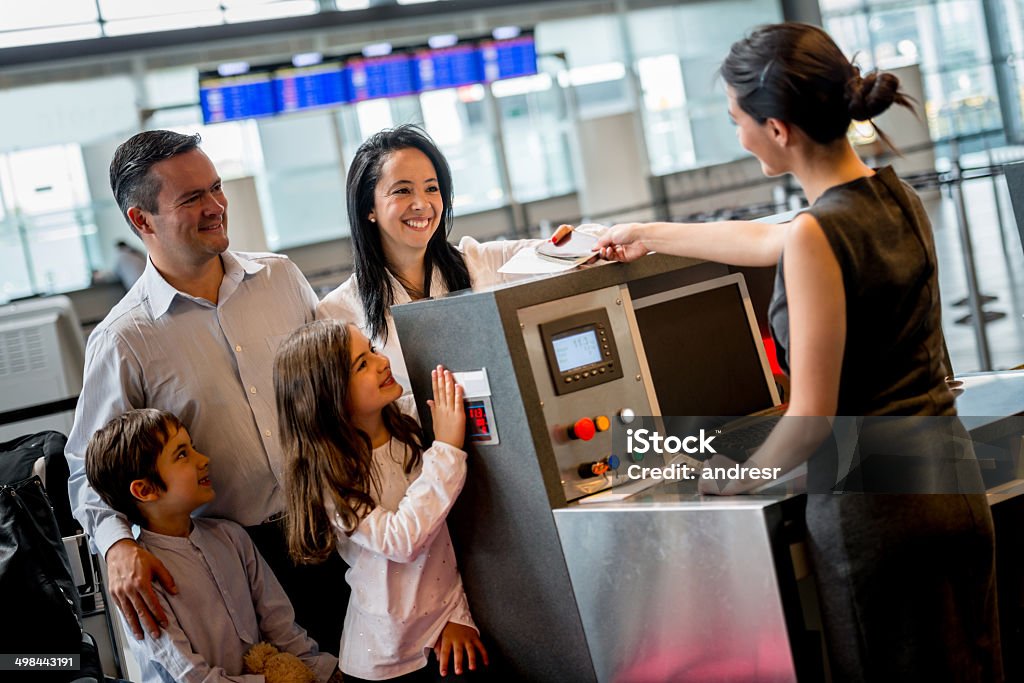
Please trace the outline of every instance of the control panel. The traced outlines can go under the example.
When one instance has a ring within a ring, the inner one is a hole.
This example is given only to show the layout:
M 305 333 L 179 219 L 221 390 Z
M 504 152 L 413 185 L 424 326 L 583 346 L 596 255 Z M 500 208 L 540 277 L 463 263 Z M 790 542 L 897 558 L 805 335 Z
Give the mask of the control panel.
M 533 376 L 540 398 L 552 449 L 559 467 L 564 493 L 569 501 L 627 482 L 626 469 L 633 461 L 616 451 L 612 438 L 613 430 L 631 425 L 642 416 L 658 415 L 657 402 L 652 392 L 635 318 L 626 286 L 617 285 L 519 309 L 518 315 Z M 659 466 L 661 456 L 648 454 L 644 465 Z
M 556 394 L 562 395 L 621 378 L 623 373 L 614 337 L 610 335 L 610 324 L 607 311 L 601 308 L 570 315 L 548 323 L 541 324 L 539 328 Z

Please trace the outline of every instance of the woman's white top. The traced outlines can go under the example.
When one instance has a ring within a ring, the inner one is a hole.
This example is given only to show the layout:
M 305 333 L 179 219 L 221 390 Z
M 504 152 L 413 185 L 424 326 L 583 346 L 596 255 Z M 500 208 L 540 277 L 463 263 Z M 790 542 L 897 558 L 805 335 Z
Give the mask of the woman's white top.
M 423 452 L 421 465 L 408 474 L 402 469 L 408 447 L 394 439 L 372 451 L 372 465 L 380 490 L 371 487 L 370 495 L 378 506 L 363 519 L 351 536 L 346 534 L 330 498 L 327 510 L 334 526 L 339 554 L 350 565 L 345 577 L 352 590 L 342 634 L 339 665 L 343 673 L 367 680 L 391 679 L 423 668 L 446 623 L 453 622 L 475 628 L 458 570 L 445 519 L 466 479 L 466 452 L 438 440 Z M 405 413 L 414 410 L 411 395 L 398 400 Z
M 520 250 L 538 245 L 542 240 L 506 240 L 481 243 L 470 237 L 464 237 L 457 247 L 464 257 L 474 291 L 486 289 L 495 285 L 520 279 L 522 276 L 504 275 L 497 272 L 499 268 Z M 356 275 L 353 274 L 337 288 L 324 297 L 317 309 L 317 319 L 333 319 L 357 325 L 368 337 L 365 309 L 358 291 Z M 408 372 L 392 316 L 388 310 L 387 317 L 387 341 L 381 345 L 380 339 L 369 339 L 376 348 L 390 359 L 392 375 L 406 393 L 411 391 Z M 409 303 L 413 300 L 398 280 L 389 272 L 395 304 Z M 440 296 L 449 292 L 437 268 L 433 272 L 430 291 L 432 297 Z

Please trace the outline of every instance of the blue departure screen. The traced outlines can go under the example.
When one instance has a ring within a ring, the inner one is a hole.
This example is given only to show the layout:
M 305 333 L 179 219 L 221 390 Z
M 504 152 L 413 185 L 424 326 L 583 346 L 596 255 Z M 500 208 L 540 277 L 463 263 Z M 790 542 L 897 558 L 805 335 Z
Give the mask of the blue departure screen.
M 480 47 L 483 60 L 485 81 L 489 82 L 501 79 L 512 78 L 537 74 L 537 63 L 535 43 L 533 36 L 522 36 L 513 39 L 481 42 Z
M 275 114 L 274 91 L 269 73 L 260 72 L 228 77 L 222 77 L 214 75 L 200 79 L 200 100 L 204 124 L 248 118 L 256 118 Z
M 319 64 L 297 67 L 288 64 L 262 65 L 243 75 L 223 76 L 212 70 L 199 75 L 200 101 L 204 124 L 274 115 L 373 99 L 405 96 L 425 91 L 457 87 L 537 74 L 537 57 L 533 35 L 528 33 L 513 38 L 503 39 L 463 40 L 447 47 L 427 48 L 409 48 L 384 56 L 369 57 L 358 55 L 349 58 L 333 57 Z
M 456 45 L 448 48 L 418 50 L 415 54 L 415 67 L 418 78 L 419 90 L 429 90 L 456 87 L 483 82 L 483 62 L 480 52 L 475 45 Z
M 392 97 L 416 93 L 415 80 L 412 67 L 413 61 L 409 55 L 398 54 L 382 57 L 353 59 L 347 64 L 351 75 L 352 101 L 361 101 L 369 99 Z
M 335 62 L 300 68 L 282 68 L 274 72 L 274 89 L 275 105 L 278 112 L 290 112 L 313 108 L 336 105 L 348 102 L 351 98 L 346 86 L 348 79 L 344 78 L 344 68 L 341 63 Z

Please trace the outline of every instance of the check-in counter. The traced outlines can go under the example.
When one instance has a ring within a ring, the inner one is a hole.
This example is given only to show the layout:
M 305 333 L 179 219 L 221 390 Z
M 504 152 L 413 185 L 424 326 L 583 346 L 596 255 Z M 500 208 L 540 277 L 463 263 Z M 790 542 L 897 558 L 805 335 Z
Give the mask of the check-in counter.
M 745 415 L 779 403 L 742 277 L 719 264 L 655 255 L 630 264 L 603 265 L 473 293 L 465 293 L 394 307 L 393 313 L 421 415 L 429 422 L 430 371 L 438 362 L 455 371 L 466 388 L 470 459 L 468 481 L 449 519 L 470 604 L 478 623 L 517 681 L 786 681 L 820 679 L 823 663 L 813 595 L 798 561 L 804 497 L 783 495 L 712 498 L 696 496 L 696 481 L 636 481 L 626 474 L 632 464 L 650 467 L 698 463 L 686 454 L 630 459 L 613 437 L 671 415 Z M 1009 389 L 990 381 L 990 389 L 967 387 L 961 401 L 966 413 L 1006 415 L 1018 409 L 1008 404 L 982 404 Z M 1000 416 L 964 421 L 986 438 L 1009 439 L 1015 424 Z
M 661 414 L 694 414 L 681 405 L 713 397 L 718 406 L 779 403 L 742 278 L 722 265 L 654 255 L 632 264 L 605 265 L 499 288 L 394 307 L 393 312 L 422 416 L 426 416 L 430 369 L 439 362 L 459 373 L 466 388 L 471 454 L 469 479 L 449 519 L 473 616 L 520 681 L 665 680 L 726 665 L 768 681 L 794 680 L 798 665 L 793 644 L 803 637 L 796 582 L 790 560 L 787 521 L 800 519 L 800 501 L 773 496 L 707 501 L 695 495 L 696 482 L 633 481 L 625 473 L 632 461 L 616 461 L 612 433 Z M 670 372 L 688 381 L 678 387 L 658 379 Z M 668 458 L 651 454 L 641 465 L 669 465 Z M 729 361 L 716 371 L 708 356 Z M 740 414 L 712 408 L 710 414 Z M 673 336 L 677 324 L 686 334 Z
M 986 485 L 996 533 L 996 562 L 1001 635 L 1004 667 L 1007 681 L 1024 680 L 1024 542 L 1024 445 L 1024 370 L 998 372 L 970 373 L 957 377 L 957 408 L 963 422 L 970 432 Z

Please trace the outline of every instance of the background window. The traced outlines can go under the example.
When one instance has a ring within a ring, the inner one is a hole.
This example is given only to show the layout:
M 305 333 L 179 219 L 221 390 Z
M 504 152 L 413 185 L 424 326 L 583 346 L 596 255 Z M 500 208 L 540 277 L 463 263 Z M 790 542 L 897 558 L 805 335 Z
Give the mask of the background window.
M 572 121 L 568 118 L 565 90 L 548 73 L 492 83 L 491 88 L 501 116 L 505 150 L 513 194 L 518 202 L 530 202 L 575 191 L 576 184 L 572 169 L 569 138 Z
M 981 0 L 919 0 L 897 4 L 889 0 L 870 0 L 865 6 L 827 0 L 822 5 L 825 26 L 848 56 L 855 56 L 863 70 L 874 68 L 886 69 L 918 63 L 924 80 L 925 100 L 919 107 L 927 118 L 931 137 L 936 140 L 982 132 L 1004 135 L 1003 111 L 1000 106 L 991 49 L 985 22 L 985 8 Z M 967 141 L 964 149 L 980 143 Z M 1003 0 L 1004 4 L 1017 2 L 1021 0 Z M 1020 30 L 1019 26 L 1008 29 L 1012 32 Z
M 97 232 L 89 196 L 81 150 L 78 145 L 57 145 L 0 154 L 0 193 L 5 205 L 2 231 L 0 235 L 0 250 L 12 260 L 4 262 L 14 264 L 10 270 L 5 266 L 2 286 L 6 297 L 22 296 L 34 292 L 53 292 L 86 287 L 92 279 L 87 240 Z M 21 242 L 21 254 L 17 253 L 17 241 Z
M 652 174 L 660 175 L 705 165 L 729 161 L 743 155 L 728 117 L 725 94 L 717 75 L 718 69 L 731 44 L 757 25 L 779 21 L 782 17 L 777 3 L 772 0 L 732 0 L 724 2 L 686 4 L 675 7 L 634 11 L 627 15 L 626 24 L 636 58 L 635 65 L 641 92 L 641 114 Z

